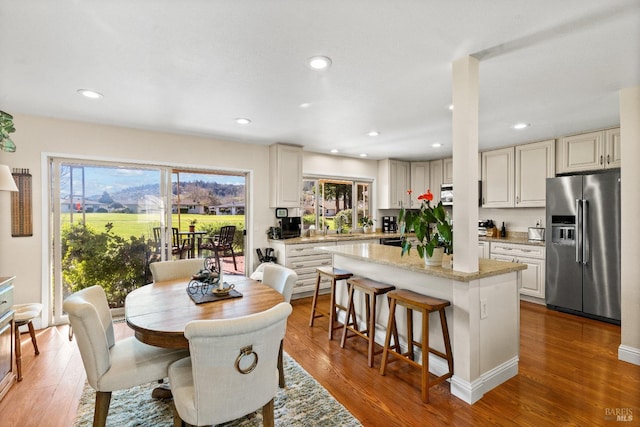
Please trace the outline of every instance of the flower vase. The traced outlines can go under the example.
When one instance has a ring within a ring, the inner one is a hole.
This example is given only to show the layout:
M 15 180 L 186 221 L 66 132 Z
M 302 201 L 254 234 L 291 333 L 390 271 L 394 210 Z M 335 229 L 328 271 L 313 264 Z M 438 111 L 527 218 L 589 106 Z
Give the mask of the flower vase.
M 428 256 L 425 251 L 424 261 L 426 266 L 441 266 L 444 252 L 444 248 L 442 247 L 436 247 L 433 251 L 432 256 Z
M 189 225 L 189 232 L 195 232 L 195 225 Z

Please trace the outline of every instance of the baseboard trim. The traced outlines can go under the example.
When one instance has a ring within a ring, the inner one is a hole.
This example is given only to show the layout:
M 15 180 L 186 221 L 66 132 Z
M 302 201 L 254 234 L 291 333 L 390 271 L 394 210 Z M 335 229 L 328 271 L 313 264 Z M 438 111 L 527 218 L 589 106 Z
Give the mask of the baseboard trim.
M 640 366 L 640 349 L 624 345 L 620 345 L 618 351 L 618 358 L 619 360 L 634 364 Z
M 519 359 L 516 355 L 515 357 L 492 369 L 481 375 L 480 378 L 470 382 L 463 380 L 455 375 L 451 379 L 451 393 L 467 403 L 473 404 L 482 398 L 485 393 L 514 377 L 518 374 L 518 367 Z

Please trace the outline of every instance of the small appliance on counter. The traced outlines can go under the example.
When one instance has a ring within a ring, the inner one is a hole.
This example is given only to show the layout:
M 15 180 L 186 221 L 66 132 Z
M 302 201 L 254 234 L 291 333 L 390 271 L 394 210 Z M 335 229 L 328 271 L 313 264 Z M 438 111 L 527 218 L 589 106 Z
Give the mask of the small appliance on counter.
M 301 217 L 284 217 L 280 219 L 281 225 L 281 238 L 286 239 L 300 237 L 301 233 Z
M 535 241 L 544 241 L 545 239 L 545 228 L 540 226 L 540 222 L 537 222 L 535 227 L 529 227 L 528 230 L 528 240 Z
M 397 218 L 394 216 L 383 216 L 382 221 L 382 232 L 385 233 L 397 232 L 398 229 L 397 224 Z

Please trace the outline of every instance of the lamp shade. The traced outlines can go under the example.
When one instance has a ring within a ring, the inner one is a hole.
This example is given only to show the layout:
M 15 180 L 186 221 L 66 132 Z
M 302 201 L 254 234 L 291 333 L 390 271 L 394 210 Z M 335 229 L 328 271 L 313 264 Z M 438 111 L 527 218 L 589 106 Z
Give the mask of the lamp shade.
M 12 191 L 17 192 L 18 190 L 13 177 L 9 168 L 7 165 L 0 165 L 0 191 Z

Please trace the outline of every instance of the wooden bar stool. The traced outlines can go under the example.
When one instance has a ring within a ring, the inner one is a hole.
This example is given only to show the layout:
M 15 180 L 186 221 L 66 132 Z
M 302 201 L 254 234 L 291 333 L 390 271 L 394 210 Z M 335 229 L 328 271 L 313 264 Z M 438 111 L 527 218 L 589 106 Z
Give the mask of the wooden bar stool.
M 341 348 L 345 347 L 346 339 L 358 336 L 362 337 L 368 341 L 368 366 L 373 368 L 375 336 L 376 310 L 376 296 L 385 294 L 395 289 L 395 286 L 364 278 L 352 278 L 347 280 L 349 287 L 349 294 L 347 308 L 347 317 L 344 323 L 343 332 L 341 342 Z M 359 331 L 354 305 L 354 293 L 356 290 L 364 293 L 365 297 L 366 317 L 367 328 L 363 331 Z M 352 336 L 348 336 L 348 331 L 354 332 Z M 374 354 L 378 354 L 382 351 L 380 351 Z
M 388 354 L 394 355 L 399 359 L 417 367 L 421 367 L 422 373 L 421 385 L 423 402 L 429 402 L 429 388 L 453 376 L 453 359 L 448 328 L 444 308 L 450 305 L 449 301 L 420 294 L 407 290 L 396 290 L 388 293 L 389 306 L 389 317 L 380 371 L 381 376 L 385 374 Z M 407 313 L 407 333 L 408 353 L 400 353 L 397 337 L 395 314 L 396 304 L 406 307 Z M 445 349 L 444 353 L 429 347 L 429 313 L 439 312 Z M 448 373 L 429 381 L 429 352 L 447 360 L 448 366 Z M 422 342 L 415 341 L 413 337 L 413 310 L 420 311 L 422 315 Z M 422 365 L 414 360 L 414 346 L 421 346 L 422 360 Z M 395 341 L 394 348 L 390 348 L 390 340 L 393 333 Z
M 335 326 L 337 314 L 336 313 L 336 309 L 347 310 L 344 306 L 336 303 L 336 285 L 337 281 L 351 278 L 354 275 L 350 272 L 332 267 L 321 267 L 315 268 L 318 274 L 312 303 L 309 327 L 313 327 L 315 318 L 322 317 L 324 316 L 329 318 L 329 331 L 328 336 L 331 341 L 333 337 L 333 331 L 341 327 L 341 325 Z M 322 276 L 328 277 L 331 281 L 330 294 L 331 292 L 331 299 L 328 313 L 317 310 L 317 304 Z
M 11 307 L 15 312 L 14 316 L 15 330 L 15 349 L 17 373 L 17 381 L 22 381 L 22 362 L 21 358 L 22 354 L 19 327 L 26 325 L 27 324 L 36 357 L 40 353 L 37 344 L 34 327 L 32 321 L 32 320 L 40 315 L 43 306 L 39 303 L 29 303 L 25 304 L 18 304 Z

